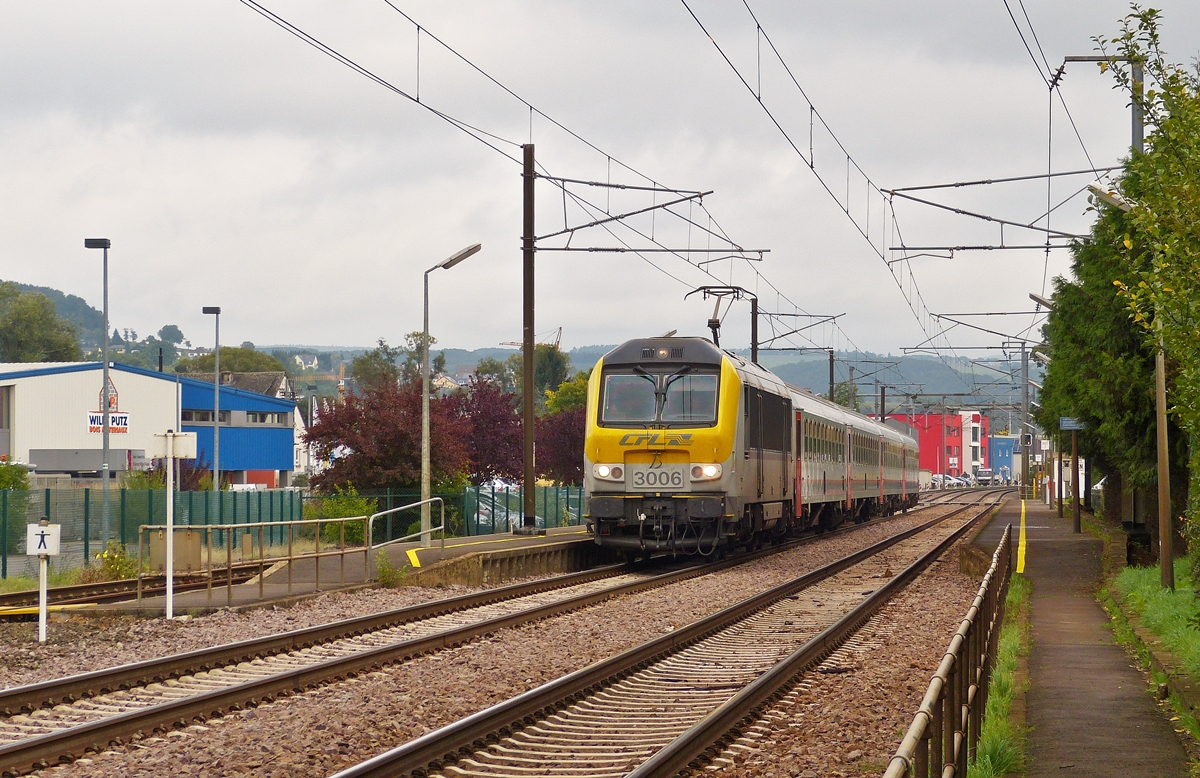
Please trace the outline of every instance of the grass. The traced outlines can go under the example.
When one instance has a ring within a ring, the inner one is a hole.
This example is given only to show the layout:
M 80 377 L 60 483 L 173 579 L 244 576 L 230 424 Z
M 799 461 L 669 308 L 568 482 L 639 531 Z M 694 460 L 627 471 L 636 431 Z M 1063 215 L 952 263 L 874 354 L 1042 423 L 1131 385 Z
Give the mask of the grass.
M 1121 602 L 1138 615 L 1143 625 L 1157 637 L 1193 678 L 1200 678 L 1200 627 L 1197 623 L 1198 605 L 1194 585 L 1190 577 L 1190 559 L 1175 559 L 1176 590 L 1172 591 L 1161 587 L 1159 568 L 1127 567 L 1113 580 L 1113 587 L 1120 596 Z
M 975 759 L 968 767 L 968 778 L 997 778 L 1022 769 L 1025 761 L 1025 727 L 1011 718 L 1011 707 L 1016 695 L 1024 691 L 1025 682 L 1018 682 L 1016 675 L 1019 658 L 1028 654 L 1029 646 L 1028 610 L 1031 586 L 1026 576 L 1013 573 L 1006 601 L 1006 613 L 1000 636 L 996 663 L 989 685 L 989 693 Z
M 0 580 L 0 594 L 36 590 L 40 583 L 37 578 L 21 576 L 10 576 Z M 71 570 L 60 572 L 51 569 L 48 576 L 48 586 L 55 586 L 70 585 L 76 583 L 77 577 L 77 571 Z

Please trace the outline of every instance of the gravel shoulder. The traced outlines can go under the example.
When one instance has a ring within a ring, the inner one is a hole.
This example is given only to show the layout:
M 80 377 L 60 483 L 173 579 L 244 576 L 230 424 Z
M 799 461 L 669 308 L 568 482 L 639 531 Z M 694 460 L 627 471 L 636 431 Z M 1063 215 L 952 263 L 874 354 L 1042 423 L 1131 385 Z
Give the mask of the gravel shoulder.
M 866 526 L 857 532 L 782 552 L 754 563 L 666 587 L 623 597 L 482 639 L 464 646 L 402 663 L 351 681 L 333 684 L 159 737 L 149 737 L 44 773 L 59 776 L 153 776 L 182 775 L 325 776 L 469 714 L 633 646 L 933 517 L 933 511 Z

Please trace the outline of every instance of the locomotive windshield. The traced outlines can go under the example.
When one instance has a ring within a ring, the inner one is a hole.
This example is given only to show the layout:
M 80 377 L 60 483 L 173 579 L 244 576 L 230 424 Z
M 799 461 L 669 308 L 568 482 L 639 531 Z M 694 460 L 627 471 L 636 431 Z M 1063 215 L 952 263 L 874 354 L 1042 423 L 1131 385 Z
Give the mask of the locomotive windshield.
M 637 425 L 660 424 L 686 426 L 710 426 L 716 423 L 718 375 L 710 373 L 694 373 L 686 367 L 671 374 L 655 374 L 636 368 L 630 373 L 606 372 L 602 386 L 600 423 L 614 425 Z

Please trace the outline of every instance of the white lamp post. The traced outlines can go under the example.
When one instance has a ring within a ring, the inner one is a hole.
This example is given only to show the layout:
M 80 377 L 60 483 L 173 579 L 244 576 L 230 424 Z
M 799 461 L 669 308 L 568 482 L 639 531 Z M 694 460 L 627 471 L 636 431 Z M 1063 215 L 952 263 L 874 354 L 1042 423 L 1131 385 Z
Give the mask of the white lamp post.
M 424 324 L 422 348 L 424 352 L 422 364 L 422 427 L 421 450 L 421 501 L 428 501 L 431 495 L 430 456 L 430 377 L 429 334 L 429 273 L 441 268 L 448 269 L 481 250 L 481 244 L 474 244 L 459 251 L 431 268 L 424 273 Z M 431 544 L 431 538 L 428 533 L 431 528 L 430 513 L 430 505 L 426 502 L 421 506 L 421 532 L 426 533 L 421 536 L 421 545 L 428 548 Z

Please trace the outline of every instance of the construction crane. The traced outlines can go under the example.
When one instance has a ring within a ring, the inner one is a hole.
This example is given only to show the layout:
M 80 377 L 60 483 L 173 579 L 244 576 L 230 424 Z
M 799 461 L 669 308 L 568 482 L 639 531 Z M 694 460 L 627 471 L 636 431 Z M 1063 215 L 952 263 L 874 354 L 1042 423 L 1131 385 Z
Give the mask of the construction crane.
M 555 333 L 554 339 L 552 343 L 553 347 L 558 348 L 561 341 L 561 338 L 563 329 L 561 326 L 554 330 L 548 331 L 540 336 L 535 336 L 535 342 L 539 342 L 537 338 L 543 337 L 552 333 Z M 502 342 L 498 345 L 505 346 L 510 346 L 520 348 L 524 345 L 522 342 Z

